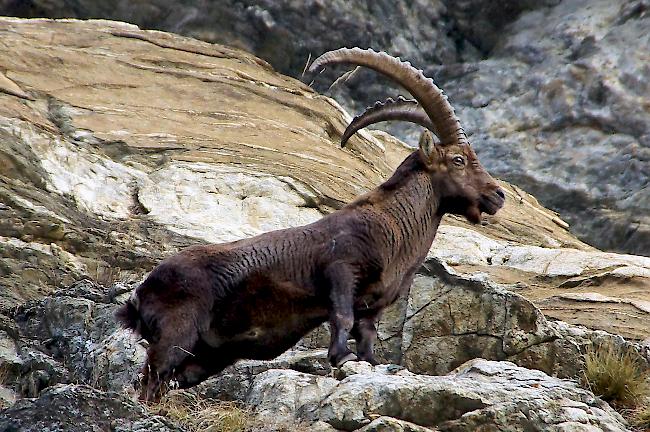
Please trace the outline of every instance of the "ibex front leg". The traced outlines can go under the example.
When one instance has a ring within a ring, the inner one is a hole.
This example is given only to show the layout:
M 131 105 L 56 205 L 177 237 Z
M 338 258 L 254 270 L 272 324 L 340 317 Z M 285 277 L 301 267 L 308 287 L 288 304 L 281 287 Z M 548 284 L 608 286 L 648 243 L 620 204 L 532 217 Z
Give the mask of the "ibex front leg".
M 328 266 L 324 272 L 330 286 L 330 299 L 331 303 L 329 323 L 330 323 L 331 339 L 328 354 L 329 361 L 334 366 L 338 367 L 350 360 L 356 360 L 356 355 L 348 348 L 347 340 L 354 323 L 353 300 L 356 279 L 352 270 L 349 265 L 342 263 L 335 263 Z

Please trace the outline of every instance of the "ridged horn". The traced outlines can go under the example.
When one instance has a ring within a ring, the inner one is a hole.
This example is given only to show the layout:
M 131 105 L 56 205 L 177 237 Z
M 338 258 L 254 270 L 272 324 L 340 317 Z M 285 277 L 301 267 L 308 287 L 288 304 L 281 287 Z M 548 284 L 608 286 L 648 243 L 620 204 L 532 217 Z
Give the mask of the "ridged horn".
M 412 99 L 406 99 L 399 95 L 396 101 L 390 97 L 383 102 L 378 101 L 372 107 L 368 107 L 364 112 L 353 119 L 344 132 L 341 139 L 341 147 L 344 147 L 351 136 L 361 129 L 373 124 L 381 122 L 394 120 L 412 122 L 420 125 L 426 128 L 438 136 L 437 128 L 426 113 L 419 105 L 417 101 Z
M 347 63 L 367 67 L 389 77 L 402 86 L 417 100 L 432 121 L 436 125 L 442 145 L 459 144 L 469 144 L 466 135 L 454 110 L 447 98 L 431 79 L 426 77 L 421 70 L 416 69 L 408 62 L 404 62 L 383 52 L 376 52 L 372 49 L 364 50 L 357 48 L 343 48 L 336 50 L 330 51 L 323 54 L 314 61 L 309 68 L 310 73 L 322 70 L 326 65 Z

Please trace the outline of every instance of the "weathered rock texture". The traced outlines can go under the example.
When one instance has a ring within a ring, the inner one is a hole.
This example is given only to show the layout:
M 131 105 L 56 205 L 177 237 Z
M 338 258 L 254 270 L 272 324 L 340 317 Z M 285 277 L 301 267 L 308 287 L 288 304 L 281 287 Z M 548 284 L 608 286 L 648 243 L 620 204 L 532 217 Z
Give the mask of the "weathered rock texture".
M 336 103 L 296 81 L 273 71 L 264 61 L 240 51 L 159 32 L 142 31 L 130 25 L 100 21 L 23 20 L 0 18 L 0 38 L 5 54 L 0 59 L 0 280 L 0 405 L 10 405 L 15 397 L 38 397 L 15 406 L 32 408 L 86 389 L 56 384 L 84 383 L 106 391 L 132 390 L 145 347 L 128 333 L 118 329 L 111 314 L 140 278 L 165 256 L 190 243 L 228 240 L 312 221 L 380 183 L 407 154 L 408 148 L 384 132 L 362 133 L 351 140 L 349 149 L 340 149 L 337 143 L 349 117 Z M 502 183 L 508 198 L 504 209 L 477 227 L 453 217 L 446 218 L 426 263 L 409 292 L 387 311 L 380 325 L 379 355 L 385 360 L 424 374 L 444 374 L 476 357 L 508 361 L 563 377 L 576 376 L 585 347 L 604 340 L 648 356 L 640 347 L 602 329 L 639 340 L 649 334 L 648 305 L 650 258 L 603 253 L 573 238 L 558 215 L 546 209 L 518 187 Z M 292 421 L 314 422 L 325 417 L 324 402 L 345 382 L 330 378 L 323 350 L 306 352 L 303 348 L 321 348 L 324 328 L 307 337 L 294 351 L 272 362 L 242 362 L 197 389 L 202 395 L 256 403 L 261 417 L 278 408 Z M 432 426 L 466 428 L 460 416 L 427 418 L 401 416 L 388 409 L 357 414 L 317 425 L 322 429 L 358 427 L 379 431 L 387 423 L 406 430 Z M 573 418 L 562 409 L 534 422 L 584 422 L 618 429 L 618 421 L 589 394 L 562 388 L 548 398 L 567 397 L 587 414 Z M 513 407 L 499 399 L 505 390 L 498 390 L 492 399 L 480 392 L 473 425 L 525 422 Z M 410 377 L 394 385 L 410 387 L 406 380 L 433 383 L 436 378 Z M 533 381 L 543 387 L 549 378 L 533 371 Z M 140 420 L 140 414 L 113 412 L 115 417 Z M 551 405 L 544 400 L 531 401 L 530 411 Z M 587 328 L 547 320 L 540 312 Z M 509 377 L 494 380 L 503 389 L 513 385 Z M 455 396 L 457 372 L 446 381 Z M 451 397 L 462 414 L 465 397 Z M 382 387 L 387 373 L 370 379 Z M 393 404 L 392 393 L 376 404 Z M 512 365 L 497 364 L 495 370 L 511 370 Z M 275 386 L 282 389 L 283 399 L 273 395 Z
M 7 79 L 34 100 L 5 93 L 0 108 L 2 221 L 0 225 L 1 282 L 7 288 L 0 293 L 0 309 L 6 312 L 26 300 L 32 299 L 87 275 L 108 285 L 115 280 L 137 280 L 162 257 L 191 242 L 228 240 L 311 221 L 381 182 L 409 150 L 386 134 L 361 134 L 351 140 L 349 151 L 339 149 L 336 143 L 348 118 L 332 100 L 318 95 L 302 84 L 273 72 L 263 61 L 239 51 L 166 34 L 142 31 L 121 23 L 2 19 L 0 23 L 0 33 L 12 53 L 0 59 Z M 557 215 L 539 206 L 536 200 L 515 186 L 504 185 L 508 196 L 506 207 L 477 232 L 463 221 L 448 217 L 433 252 L 464 273 L 486 272 L 498 282 L 513 283 L 525 294 L 531 294 L 552 316 L 611 330 L 613 323 L 637 339 L 648 333 L 645 307 L 648 259 L 602 254 L 577 241 L 564 229 Z M 599 318 L 580 312 L 595 305 L 607 312 Z M 567 263 L 566 257 L 581 257 L 575 265 L 562 271 L 552 270 Z
M 418 376 L 400 368 L 380 366 L 374 368 L 367 364 L 349 364 L 343 367 L 340 380 L 293 371 L 272 369 L 257 375 L 244 401 L 252 406 L 255 417 L 266 420 L 255 430 L 289 430 L 294 427 L 311 430 L 332 431 L 424 431 L 433 429 L 442 431 L 497 430 L 511 431 L 542 430 L 572 431 L 577 430 L 626 431 L 625 421 L 606 404 L 573 383 L 550 377 L 541 372 L 520 368 L 510 363 L 475 360 L 466 364 L 448 376 L 432 377 Z M 98 430 L 129 431 L 183 431 L 165 418 L 153 415 L 141 406 L 118 393 L 105 393 L 84 385 L 59 384 L 46 389 L 38 398 L 20 400 L 7 410 L 0 412 L 0 430 L 43 431 L 75 431 Z
M 553 422 L 562 430 L 584 424 L 607 430 L 624 430 L 620 417 L 590 393 L 577 388 L 575 384 L 504 362 L 473 361 L 475 357 L 512 361 L 559 377 L 580 377 L 583 351 L 594 344 L 612 344 L 648 360 L 650 355 L 640 347 L 614 335 L 548 322 L 532 304 L 515 294 L 471 280 L 463 280 L 439 273 L 443 285 L 456 283 L 456 290 L 447 289 L 437 301 L 422 305 L 423 298 L 441 293 L 434 287 L 428 295 L 425 287 L 437 280 L 432 278 L 434 262 L 430 262 L 411 291 L 407 310 L 419 309 L 401 323 L 382 321 L 382 338 L 388 325 L 395 332 L 381 343 L 380 355 L 409 369 L 393 364 L 373 368 L 369 364 L 352 362 L 333 372 L 328 364 L 326 349 L 306 350 L 298 347 L 271 361 L 242 361 L 189 391 L 202 398 L 235 401 L 250 406 L 255 420 L 273 430 L 312 427 L 327 430 L 382 430 L 381 427 L 420 431 L 424 427 L 437 426 L 444 430 L 472 430 L 482 425 L 501 427 L 510 424 L 523 429 L 526 424 L 542 429 Z M 43 299 L 30 301 L 16 311 L 13 322 L 8 321 L 0 355 L 0 368 L 5 371 L 1 387 L 8 409 L 0 414 L 0 430 L 62 430 L 87 430 L 92 427 L 103 428 L 108 420 L 115 430 L 143 429 L 168 430 L 171 426 L 129 401 L 124 395 L 133 393 L 144 358 L 144 343 L 118 327 L 112 316 L 118 304 L 124 301 L 130 290 L 120 285 L 107 289 L 84 280 Z M 75 403 L 65 409 L 65 416 L 57 414 L 72 398 Z M 387 358 L 397 352 L 397 359 Z
M 552 427 L 562 430 L 591 426 L 610 431 L 625 430 L 625 424 L 617 413 L 586 391 L 579 388 L 573 383 L 549 377 L 543 373 L 520 368 L 506 362 L 491 362 L 483 360 L 475 360 L 464 365 L 449 375 L 442 377 L 425 377 L 413 375 L 407 371 L 391 372 L 379 367 L 372 371 L 354 374 L 343 380 L 318 407 L 317 417 L 340 429 L 354 430 L 368 423 L 372 415 L 395 417 L 424 426 L 435 426 L 442 431 L 460 431 L 477 430 L 483 427 L 490 427 L 494 430 L 526 430 L 533 425 L 540 430 Z M 421 407 L 431 407 L 425 411 Z
M 588 430 L 621 431 L 627 430 L 624 420 L 606 404 L 572 382 L 550 377 L 542 372 L 525 369 L 508 362 L 493 362 L 480 359 L 471 361 L 446 376 L 421 376 L 392 365 L 373 367 L 366 363 L 347 363 L 341 370 L 340 380 L 288 370 L 271 369 L 252 378 L 248 392 L 237 397 L 255 407 L 255 414 L 297 422 L 324 422 L 339 430 L 381 430 L 380 423 L 391 425 L 386 430 L 404 430 L 423 431 L 427 427 L 442 431 L 498 430 L 509 431 L 538 430 Z
M 371 2 L 263 0 L 209 2 L 202 0 L 189 0 L 181 3 L 163 0 L 99 2 L 82 0 L 42 1 L 1 0 L 0 11 L 6 15 L 116 19 L 243 48 L 267 60 L 278 70 L 298 78 L 309 56 L 342 46 L 374 47 L 402 57 L 423 68 L 447 91 L 486 166 L 494 173 L 525 188 L 568 219 L 573 233 L 599 248 L 650 255 L 650 128 L 648 70 L 650 10 L 645 0 L 546 0 L 542 1 L 514 0 L 496 2 L 483 0 L 375 1 Z M 399 92 L 369 73 L 362 72 L 334 91 L 346 107 L 357 111 L 376 99 Z M 396 126 L 388 129 L 402 138 L 414 139 L 414 128 Z M 327 83 L 341 71 L 327 73 Z
M 565 216 L 578 236 L 601 248 L 650 255 L 650 110 L 647 102 L 650 98 L 650 88 L 646 80 L 650 50 L 650 15 L 647 2 L 631 1 L 570 0 L 561 2 L 556 6 L 523 14 L 507 28 L 485 60 L 464 66 L 456 72 L 444 67 L 437 72 L 473 136 L 480 156 L 494 173 L 519 185 Z
M 448 29 L 443 25 L 436 26 L 431 24 L 445 21 L 446 8 L 442 2 L 430 1 L 381 0 L 372 2 L 322 1 L 261 0 L 245 1 L 228 0 L 216 2 L 190 0 L 180 4 L 166 0 L 152 0 L 140 2 L 136 5 L 127 0 L 117 0 L 110 4 L 87 1 L 61 1 L 55 5 L 46 1 L 36 0 L 29 1 L 1 0 L 0 12 L 9 16 L 63 18 L 102 18 L 133 23 L 143 28 L 162 30 L 181 34 L 210 42 L 222 43 L 249 51 L 270 62 L 276 70 L 294 76 L 300 74 L 309 56 L 340 47 L 344 34 L 346 44 L 366 47 L 377 45 L 422 63 L 456 61 L 455 42 L 445 34 Z M 398 32 L 394 29 L 408 29 L 408 32 Z
M 56 431 L 79 432 L 106 430 L 118 432 L 136 431 L 169 432 L 181 432 L 183 430 L 165 418 L 148 413 L 141 405 L 118 393 L 112 392 L 105 393 L 87 386 L 70 384 L 53 386 L 47 389 L 36 399 L 22 399 L 6 410 L 0 413 L 0 430 L 5 431 L 38 432 Z

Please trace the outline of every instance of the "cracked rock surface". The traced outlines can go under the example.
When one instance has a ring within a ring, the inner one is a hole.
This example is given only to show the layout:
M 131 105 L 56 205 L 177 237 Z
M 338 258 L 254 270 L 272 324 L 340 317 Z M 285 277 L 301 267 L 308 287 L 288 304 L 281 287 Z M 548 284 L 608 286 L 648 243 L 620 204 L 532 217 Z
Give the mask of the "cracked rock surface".
M 341 46 L 371 47 L 407 59 L 433 77 L 449 96 L 484 164 L 491 172 L 532 192 L 544 205 L 562 213 L 576 235 L 598 248 L 650 256 L 650 117 L 647 105 L 650 89 L 647 83 L 650 9 L 646 0 L 506 0 L 498 2 L 483 0 L 376 1 L 372 2 L 267 0 L 223 1 L 186 0 L 180 4 L 169 0 L 113 1 L 110 5 L 90 0 L 30 1 L 0 0 L 0 13 L 12 16 L 98 18 L 126 21 L 148 28 L 169 31 L 245 49 L 263 58 L 281 72 L 299 78 L 308 59 Z M 369 72 L 361 71 L 331 92 L 351 111 L 358 112 L 375 101 L 403 92 Z M 416 144 L 419 130 L 399 122 L 386 128 L 401 138 Z M 315 84 L 322 90 L 346 68 L 330 68 Z M 6 92 L 21 95 L 21 87 L 7 83 Z M 173 138 L 163 134 L 159 139 Z
M 164 257 L 189 244 L 232 240 L 265 231 L 310 222 L 379 184 L 409 152 L 407 146 L 383 132 L 361 133 L 350 140 L 350 149 L 339 149 L 338 139 L 350 117 L 336 102 L 273 70 L 265 62 L 245 52 L 164 33 L 138 30 L 135 26 L 102 21 L 0 19 L 0 38 L 11 55 L 0 57 L 0 156 L 0 406 L 14 406 L 0 415 L 0 421 L 11 421 L 44 405 L 60 406 L 71 395 L 98 402 L 87 404 L 131 425 L 150 417 L 137 405 L 116 409 L 110 391 L 132 393 L 146 347 L 116 325 L 111 313 L 143 276 Z M 591 395 L 547 376 L 576 377 L 585 347 L 605 341 L 649 357 L 639 341 L 649 334 L 650 258 L 601 252 L 572 237 L 559 215 L 540 206 L 536 199 L 516 186 L 501 183 L 507 194 L 506 207 L 477 226 L 446 216 L 433 247 L 413 286 L 385 313 L 379 326 L 378 354 L 388 365 L 376 370 L 360 363 L 334 377 L 325 359 L 326 327 L 313 332 L 291 351 L 271 362 L 241 362 L 193 390 L 205 398 L 229 399 L 257 405 L 262 419 L 277 410 L 287 419 L 327 430 L 356 428 L 366 430 L 420 430 L 425 427 L 472 428 L 478 425 L 535 422 L 618 426 L 619 419 Z M 481 363 L 475 380 L 489 380 L 488 370 L 495 370 L 497 388 L 515 388 L 511 377 L 533 368 L 533 382 L 558 387 L 556 395 L 565 395 L 580 411 L 555 410 L 542 399 L 529 408 L 549 411 L 549 417 L 531 419 L 521 410 L 479 392 L 468 401 L 450 389 L 447 393 L 453 413 L 476 413 L 469 424 L 466 416 L 421 414 L 397 415 L 393 404 L 409 402 L 399 395 L 427 389 L 409 384 L 442 382 L 431 375 L 452 373 L 446 383 L 453 387 L 463 372 L 453 370 L 480 356 L 498 363 Z M 382 410 L 372 413 L 359 405 L 335 415 L 324 409 L 324 402 L 356 374 L 394 390 L 372 398 Z M 105 421 L 90 412 L 86 417 L 92 426 Z
M 163 417 L 152 415 L 141 405 L 118 393 L 100 391 L 88 386 L 71 384 L 61 384 L 50 387 L 41 393 L 37 399 L 23 399 L 15 403 L 11 408 L 0 412 L 0 430 L 7 431 L 42 432 L 51 431 L 83 432 L 91 430 L 109 430 L 117 432 L 137 431 L 168 432 L 182 432 L 182 429 Z
M 628 431 L 625 421 L 605 403 L 571 381 L 551 377 L 542 372 L 519 367 L 512 363 L 475 359 L 465 363 L 447 375 L 441 376 L 418 375 L 396 365 L 383 365 L 374 367 L 366 363 L 347 362 L 339 371 L 338 379 L 289 370 L 272 369 L 251 377 L 247 392 L 230 395 L 235 399 L 254 405 L 255 414 L 263 416 L 273 413 L 273 418 L 302 425 L 327 423 L 330 427 L 323 430 L 368 431 L 421 431 L 433 429 L 443 431 L 471 431 L 480 429 L 512 431 L 537 430 L 553 430 L 562 431 L 581 430 Z M 215 387 L 216 383 L 204 383 L 200 388 Z
M 227 241 L 266 231 L 310 222 L 379 184 L 410 151 L 401 142 L 384 133 L 361 133 L 351 139 L 349 150 L 341 150 L 336 144 L 349 116 L 332 100 L 319 95 L 301 83 L 273 71 L 265 62 L 241 51 L 160 32 L 142 31 L 128 24 L 93 21 L 24 20 L 0 18 L 0 33 L 13 54 L 0 59 L 6 78 L 25 91 L 29 98 L 0 92 L 0 217 L 0 281 L 5 288 L 0 293 L 0 311 L 8 312 L 20 304 L 87 277 L 111 285 L 115 280 L 137 281 L 162 258 L 189 244 L 208 241 Z M 503 183 L 507 196 L 506 207 L 478 228 L 454 217 L 446 217 L 432 252 L 461 274 L 485 273 L 488 278 L 530 297 L 549 316 L 642 339 L 648 334 L 648 259 L 600 252 L 573 238 L 560 218 L 518 187 Z M 589 313 L 595 307 L 604 313 Z
M 550 377 L 541 372 L 521 368 L 507 362 L 495 362 L 479 359 L 468 362 L 446 376 L 426 377 L 416 375 L 404 370 L 395 372 L 380 366 L 371 371 L 353 374 L 342 380 L 324 399 L 315 413 L 318 418 L 341 430 L 356 430 L 369 423 L 373 416 L 384 416 L 396 418 L 427 427 L 435 427 L 441 431 L 468 431 L 488 427 L 492 430 L 526 430 L 533 425 L 540 430 L 548 429 L 567 430 L 592 427 L 605 431 L 626 431 L 624 420 L 607 405 L 573 383 Z

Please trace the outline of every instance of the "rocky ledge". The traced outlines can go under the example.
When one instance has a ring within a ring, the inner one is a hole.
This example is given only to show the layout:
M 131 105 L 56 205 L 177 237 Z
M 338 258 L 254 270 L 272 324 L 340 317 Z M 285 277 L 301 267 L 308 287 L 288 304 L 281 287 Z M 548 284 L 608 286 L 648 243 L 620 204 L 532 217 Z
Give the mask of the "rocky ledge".
M 514 431 L 535 430 L 580 431 L 626 431 L 625 421 L 605 403 L 569 381 L 553 378 L 541 372 L 525 369 L 508 362 L 497 362 L 479 359 L 468 362 L 447 376 L 422 376 L 413 374 L 402 368 L 390 366 L 373 367 L 366 363 L 348 363 L 340 369 L 338 379 L 313 375 L 292 370 L 272 369 L 254 376 L 244 401 L 253 407 L 251 415 L 265 420 L 263 430 L 278 430 L 355 431 L 400 431 L 421 432 L 433 430 L 443 431 L 502 430 Z M 61 384 L 47 388 L 37 399 L 23 399 L 0 414 L 0 430 L 43 431 L 55 430 L 82 431 L 92 429 L 164 431 L 183 430 L 166 419 L 150 413 L 122 394 L 99 391 L 85 385 Z
M 272 361 L 242 361 L 191 390 L 172 392 L 192 395 L 205 403 L 234 400 L 247 412 L 246 430 L 291 430 L 296 427 L 330 431 L 421 430 L 432 427 L 449 431 L 474 430 L 480 427 L 502 430 L 626 430 L 626 422 L 604 402 L 577 384 L 584 367 L 584 353 L 591 347 L 607 344 L 637 357 L 643 365 L 650 359 L 648 349 L 615 335 L 547 320 L 527 299 L 485 281 L 463 279 L 447 272 L 443 264 L 432 258 L 419 275 L 408 298 L 393 306 L 380 323 L 379 356 L 389 364 L 373 367 L 366 363 L 350 362 L 332 371 L 326 358 L 327 327 L 314 331 L 293 349 Z M 0 413 L 0 430 L 84 430 L 109 427 L 118 430 L 190 430 L 168 418 L 156 417 L 169 411 L 170 407 L 142 406 L 132 401 L 147 345 L 117 325 L 112 314 L 130 293 L 131 287 L 122 284 L 107 288 L 86 280 L 46 297 L 25 303 L 0 324 L 0 363 L 4 372 L 0 403 L 8 408 Z
M 296 81 L 273 71 L 265 62 L 241 51 L 115 22 L 0 19 L 0 36 L 10 55 L 0 57 L 0 296 L 0 401 L 9 407 L 0 414 L 0 429 L 28 428 L 25 418 L 52 425 L 51 430 L 68 428 L 70 418 L 47 413 L 32 417 L 31 411 L 64 405 L 69 399 L 87 400 L 90 411 L 77 415 L 79 431 L 97 428 L 165 430 L 185 427 L 151 416 L 151 411 L 128 399 L 143 359 L 144 344 L 117 327 L 112 314 L 137 283 L 160 259 L 191 243 L 228 240 L 312 221 L 380 183 L 410 150 L 385 132 L 361 133 L 350 141 L 350 149 L 340 149 L 337 142 L 350 116 L 335 103 Z M 561 218 L 518 187 L 503 183 L 507 196 L 506 208 L 477 227 L 449 216 L 413 286 L 385 315 L 380 324 L 379 356 L 390 365 L 372 368 L 362 363 L 331 372 L 322 353 L 328 330 L 321 327 L 303 339 L 294 350 L 271 362 L 241 362 L 192 391 L 204 400 L 235 400 L 271 428 L 270 413 L 279 420 L 325 430 L 395 430 L 499 428 L 581 430 L 625 430 L 624 421 L 591 393 L 561 379 L 580 376 L 585 349 L 606 342 L 647 361 L 646 348 L 638 343 L 649 333 L 650 258 L 600 252 L 572 237 Z

